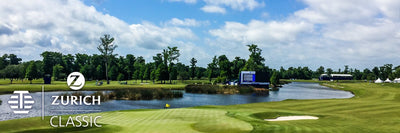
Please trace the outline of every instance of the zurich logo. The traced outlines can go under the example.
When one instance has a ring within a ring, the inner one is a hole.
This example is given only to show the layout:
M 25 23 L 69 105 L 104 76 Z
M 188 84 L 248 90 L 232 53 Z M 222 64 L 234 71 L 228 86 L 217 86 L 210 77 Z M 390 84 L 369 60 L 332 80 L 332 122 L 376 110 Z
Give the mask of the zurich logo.
M 14 91 L 14 92 L 13 96 L 12 94 L 9 101 L 8 102 L 8 103 L 15 114 L 27 114 L 29 113 L 29 109 L 31 109 L 33 104 L 34 104 L 34 100 L 33 100 L 32 96 L 29 95 L 29 91 Z
M 81 73 L 77 72 L 72 72 L 72 73 L 68 75 L 67 80 L 67 85 L 73 90 L 77 90 L 81 89 L 84 85 L 85 83 L 85 79 L 83 75 Z

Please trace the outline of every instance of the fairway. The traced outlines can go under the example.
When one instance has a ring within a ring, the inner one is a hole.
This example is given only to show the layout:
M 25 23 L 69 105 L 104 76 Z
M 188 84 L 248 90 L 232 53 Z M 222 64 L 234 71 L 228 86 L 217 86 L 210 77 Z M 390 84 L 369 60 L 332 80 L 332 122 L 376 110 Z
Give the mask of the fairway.
M 277 102 L 270 102 L 247 104 L 224 106 L 205 106 L 188 108 L 172 109 L 148 110 L 135 110 L 104 112 L 90 115 L 100 115 L 103 117 L 98 121 L 104 126 L 100 128 L 77 128 L 72 130 L 76 131 L 99 132 L 313 132 L 330 132 L 334 133 L 341 132 L 400 132 L 400 84 L 346 83 L 328 83 L 324 85 L 337 89 L 352 91 L 355 95 L 355 97 L 348 99 L 295 100 L 288 100 Z M 71 128 L 53 128 L 49 126 L 49 116 L 43 122 L 39 117 L 4 121 L 0 121 L 0 127 L 1 131 L 16 132 L 27 132 L 32 131 L 36 132 L 61 131 L 71 131 Z M 318 120 L 275 121 L 274 122 L 264 121 L 264 119 L 273 119 L 282 116 L 304 116 L 306 115 L 319 117 Z M 11 126 L 16 124 L 20 126 Z

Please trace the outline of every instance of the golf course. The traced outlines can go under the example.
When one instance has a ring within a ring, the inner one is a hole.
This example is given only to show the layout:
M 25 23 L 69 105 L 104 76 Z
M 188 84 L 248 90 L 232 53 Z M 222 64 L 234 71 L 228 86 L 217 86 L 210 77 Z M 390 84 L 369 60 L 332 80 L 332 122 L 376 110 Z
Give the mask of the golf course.
M 307 100 L 288 100 L 277 102 L 269 102 L 222 106 L 204 106 L 187 108 L 167 109 L 127 110 L 86 114 L 87 115 L 102 115 L 98 122 L 103 127 L 79 128 L 70 127 L 54 128 L 49 125 L 50 115 L 43 120 L 39 117 L 0 121 L 0 127 L 1 131 L 10 132 L 59 132 L 68 131 L 97 132 L 314 132 L 336 132 L 400 132 L 400 88 L 399 84 L 387 83 L 383 84 L 365 83 L 343 83 L 321 82 L 322 85 L 337 89 L 354 92 L 355 96 L 349 99 L 329 99 Z M 272 121 L 266 121 L 263 119 L 273 119 L 281 116 L 315 116 L 320 118 L 316 120 Z M 66 123 L 67 117 L 66 115 L 62 123 Z

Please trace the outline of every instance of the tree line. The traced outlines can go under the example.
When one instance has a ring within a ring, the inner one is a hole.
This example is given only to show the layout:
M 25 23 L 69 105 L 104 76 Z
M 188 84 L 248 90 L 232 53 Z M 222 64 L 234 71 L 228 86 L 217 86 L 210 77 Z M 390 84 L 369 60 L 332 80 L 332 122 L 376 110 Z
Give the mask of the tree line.
M 70 54 L 63 54 L 59 52 L 46 51 L 40 54 L 43 59 L 41 60 L 24 62 L 14 54 L 5 54 L 0 57 L 0 78 L 9 78 L 11 83 L 16 79 L 22 80 L 26 79 L 31 81 L 35 79 L 43 78 L 45 76 L 51 76 L 53 80 L 65 80 L 68 74 L 75 71 L 81 72 L 89 80 L 115 80 L 119 81 L 126 80 L 141 80 L 139 81 L 149 80 L 153 82 L 170 83 L 174 80 L 207 79 L 211 82 L 221 83 L 238 79 L 240 71 L 257 71 L 266 72 L 272 84 L 276 84 L 281 79 L 309 79 L 316 78 L 325 73 L 329 75 L 335 73 L 352 74 L 354 79 L 359 80 L 373 80 L 377 78 L 386 79 L 386 78 L 393 79 L 400 76 L 400 66 L 395 67 L 391 64 L 387 64 L 371 69 L 366 68 L 362 71 L 345 65 L 343 71 L 339 68 L 336 72 L 330 68 L 325 69 L 322 65 L 314 71 L 306 67 L 290 67 L 285 70 L 282 66 L 279 70 L 270 68 L 265 64 L 265 60 L 262 56 L 262 51 L 256 44 L 247 45 L 250 54 L 247 60 L 240 57 L 236 57 L 230 61 L 226 55 L 214 56 L 208 64 L 206 68 L 197 66 L 197 59 L 191 58 L 189 66 L 179 62 L 180 50 L 176 47 L 167 47 L 152 57 L 153 61 L 147 61 L 141 56 L 136 56 L 129 54 L 121 56 L 112 52 L 118 46 L 113 44 L 114 38 L 107 35 L 100 37 L 101 42 L 97 48 L 100 53 L 91 55 L 78 53 L 74 55 Z

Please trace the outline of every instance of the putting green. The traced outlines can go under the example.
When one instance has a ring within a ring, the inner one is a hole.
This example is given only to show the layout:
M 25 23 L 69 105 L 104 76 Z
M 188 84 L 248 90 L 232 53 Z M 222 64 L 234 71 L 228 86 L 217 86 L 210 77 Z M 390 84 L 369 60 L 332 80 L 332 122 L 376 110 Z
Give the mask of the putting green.
M 351 91 L 355 93 L 355 97 L 348 99 L 295 100 L 288 100 L 277 102 L 270 102 L 247 104 L 223 106 L 206 106 L 189 108 L 173 109 L 147 110 L 135 110 L 104 112 L 90 115 L 100 115 L 103 117 L 98 121 L 104 126 L 100 128 L 53 128 L 49 126 L 48 116 L 44 122 L 39 117 L 4 121 L 0 121 L 0 131 L 13 132 L 60 132 L 72 130 L 76 131 L 93 132 L 251 132 L 324 132 L 358 132 L 362 133 L 369 132 L 400 132 L 400 84 L 380 84 L 358 83 L 329 83 L 324 85 L 334 88 Z M 281 116 L 306 116 L 304 115 L 317 116 L 318 120 L 275 121 L 264 121 L 264 119 L 272 119 Z

